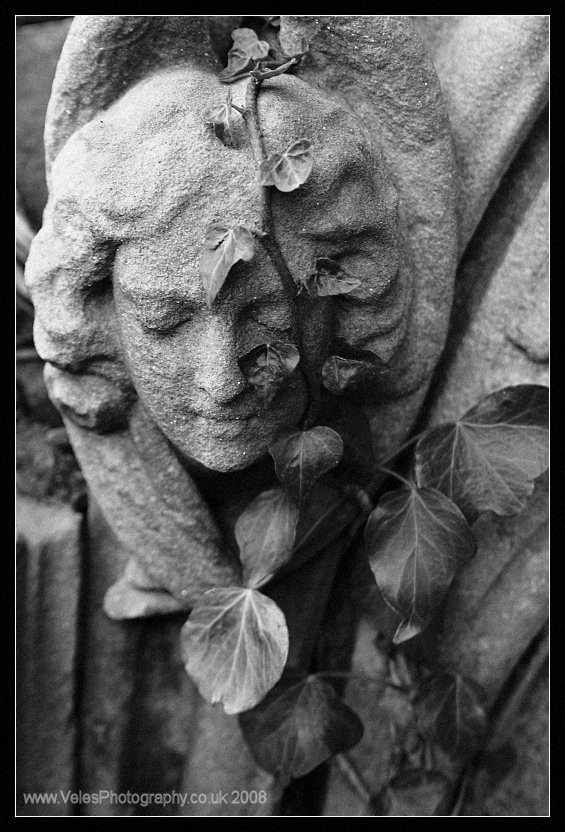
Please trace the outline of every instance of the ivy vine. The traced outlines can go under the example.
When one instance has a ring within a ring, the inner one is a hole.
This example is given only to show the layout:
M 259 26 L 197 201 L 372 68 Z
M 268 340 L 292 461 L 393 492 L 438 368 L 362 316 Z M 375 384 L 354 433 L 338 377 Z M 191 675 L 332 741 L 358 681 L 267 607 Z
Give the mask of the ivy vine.
M 243 374 L 267 405 L 300 365 L 308 384 L 309 405 L 302 424 L 282 427 L 274 434 L 268 448 L 280 486 L 259 494 L 238 517 L 235 532 L 242 568 L 242 585 L 209 590 L 200 597 L 181 630 L 185 668 L 206 700 L 221 703 L 228 714 L 240 714 L 241 729 L 259 765 L 285 783 L 358 743 L 364 729 L 357 715 L 340 700 L 327 675 L 309 675 L 287 665 L 288 631 L 282 610 L 259 590 L 276 575 L 305 561 L 309 531 L 333 518 L 330 535 L 348 534 L 353 541 L 363 527 L 366 552 L 379 592 L 399 620 L 393 642 L 398 645 L 422 633 L 432 620 L 459 569 L 473 557 L 476 545 L 471 524 L 486 510 L 505 517 L 521 511 L 533 490 L 534 482 L 547 468 L 548 389 L 537 385 L 520 385 L 493 392 L 455 421 L 427 430 L 407 442 L 390 460 L 374 461 L 368 423 L 362 412 L 340 406 L 322 423 L 321 386 L 338 396 L 364 363 L 354 358 L 328 356 L 321 372 L 307 363 L 301 327 L 323 298 L 351 292 L 361 281 L 328 258 L 318 257 L 312 274 L 293 278 L 273 233 L 270 200 L 272 187 L 285 194 L 305 184 L 315 164 L 315 149 L 307 138 L 298 137 L 291 145 L 267 157 L 262 146 L 257 100 L 263 80 L 293 69 L 306 53 L 269 59 L 271 48 L 250 29 L 237 29 L 221 80 L 228 84 L 248 77 L 245 109 L 234 106 L 229 90 L 225 101 L 209 106 L 203 116 L 220 141 L 233 146 L 232 108 L 244 119 L 256 160 L 261 197 L 261 226 L 256 229 L 212 223 L 206 230 L 199 269 L 208 306 L 212 307 L 235 262 L 252 260 L 257 241 L 267 252 L 297 313 L 296 343 L 277 342 L 259 345 L 240 361 Z M 473 680 L 443 675 L 428 678 L 415 705 L 417 717 L 409 767 L 392 775 L 379 801 L 388 808 L 424 800 L 437 807 L 444 790 L 444 776 L 423 762 L 422 750 L 433 744 L 451 756 L 472 754 L 486 727 L 483 693 Z M 312 518 L 312 496 L 321 484 L 330 485 L 331 501 Z M 405 476 L 393 469 L 396 457 L 414 445 L 411 469 Z M 338 510 L 348 501 L 355 509 L 344 515 Z M 305 517 L 310 525 L 300 539 L 298 531 Z M 392 478 L 400 483 L 396 489 L 383 491 Z

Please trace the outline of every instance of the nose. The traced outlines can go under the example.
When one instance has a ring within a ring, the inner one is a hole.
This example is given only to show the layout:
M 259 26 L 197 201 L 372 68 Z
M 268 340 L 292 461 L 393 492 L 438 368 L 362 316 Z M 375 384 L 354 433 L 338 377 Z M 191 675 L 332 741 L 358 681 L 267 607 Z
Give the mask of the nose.
M 199 335 L 198 344 L 193 344 L 194 349 L 191 361 L 193 368 L 193 382 L 197 390 L 213 401 L 207 404 L 226 405 L 243 392 L 246 386 L 246 381 L 239 367 L 234 325 L 227 315 L 212 312 L 207 315 L 206 323 Z

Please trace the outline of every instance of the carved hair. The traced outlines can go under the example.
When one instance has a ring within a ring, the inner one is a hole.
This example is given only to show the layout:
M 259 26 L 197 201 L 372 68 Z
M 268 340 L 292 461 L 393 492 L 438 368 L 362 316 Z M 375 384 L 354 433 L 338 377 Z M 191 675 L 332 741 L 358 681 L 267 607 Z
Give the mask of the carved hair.
M 80 214 L 80 203 L 77 199 L 63 197 L 49 205 L 44 217 L 44 224 L 34 241 L 26 269 L 26 278 L 35 306 L 34 339 L 38 353 L 46 361 L 45 380 L 51 396 L 62 412 L 84 427 L 100 430 L 112 429 L 122 421 L 135 398 L 132 386 L 121 358 L 112 303 L 111 272 L 115 245 L 100 238 L 96 233 L 95 226 Z

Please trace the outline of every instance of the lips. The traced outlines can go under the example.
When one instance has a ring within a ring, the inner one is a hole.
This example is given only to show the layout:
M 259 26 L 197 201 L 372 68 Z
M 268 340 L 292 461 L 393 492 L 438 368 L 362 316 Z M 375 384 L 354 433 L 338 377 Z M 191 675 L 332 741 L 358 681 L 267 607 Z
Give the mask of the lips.
M 191 415 L 196 418 L 200 418 L 208 421 L 221 422 L 240 422 L 247 421 L 260 415 L 256 412 L 232 415 L 212 413 L 201 413 L 193 412 Z

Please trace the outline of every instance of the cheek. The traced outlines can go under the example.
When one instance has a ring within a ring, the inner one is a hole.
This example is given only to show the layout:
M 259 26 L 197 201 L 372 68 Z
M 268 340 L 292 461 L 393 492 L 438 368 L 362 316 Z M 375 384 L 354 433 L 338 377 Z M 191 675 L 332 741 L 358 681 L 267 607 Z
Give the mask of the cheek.
M 145 331 L 125 315 L 120 318 L 121 337 L 125 359 L 138 395 L 151 406 L 168 409 L 175 400 L 186 396 L 190 386 L 186 384 L 188 369 L 188 351 L 184 340 L 174 336 Z

